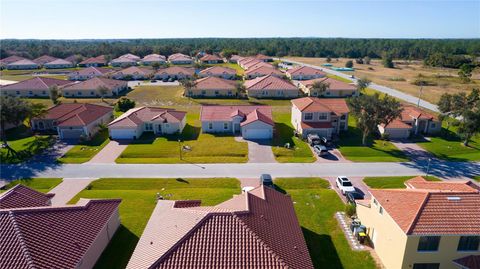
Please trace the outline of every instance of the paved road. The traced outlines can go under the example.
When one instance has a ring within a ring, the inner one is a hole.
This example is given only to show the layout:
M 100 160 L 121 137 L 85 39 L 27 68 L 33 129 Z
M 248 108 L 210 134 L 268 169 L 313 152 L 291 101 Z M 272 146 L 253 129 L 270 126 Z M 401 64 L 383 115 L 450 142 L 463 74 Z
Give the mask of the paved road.
M 373 89 L 390 95 L 410 103 L 417 104 L 419 98 L 402 92 L 395 89 L 373 83 L 369 87 Z M 334 75 L 350 80 L 353 82 L 357 82 L 357 78 L 353 79 L 348 75 L 344 73 L 329 69 L 330 68 L 324 68 L 314 65 L 312 65 L 282 58 L 281 61 L 289 62 L 295 64 L 303 65 L 308 66 L 315 68 L 320 69 L 325 72 Z M 421 99 L 420 102 L 420 106 L 424 108 L 428 109 L 432 111 L 439 112 L 436 105 Z

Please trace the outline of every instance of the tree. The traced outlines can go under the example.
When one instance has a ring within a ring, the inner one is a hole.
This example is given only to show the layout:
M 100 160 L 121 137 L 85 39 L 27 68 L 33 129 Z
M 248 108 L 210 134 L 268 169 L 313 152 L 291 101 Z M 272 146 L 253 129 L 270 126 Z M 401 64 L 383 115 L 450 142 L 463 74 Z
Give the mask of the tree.
M 23 122 L 28 117 L 31 112 L 31 106 L 29 102 L 24 100 L 17 97 L 13 97 L 2 95 L 0 97 L 0 124 L 1 138 L 3 143 L 3 147 L 7 149 L 7 156 L 17 155 L 16 151 L 8 145 L 6 133 L 6 127 L 9 125 L 16 126 Z
M 152 65 L 153 70 L 157 71 L 160 67 L 160 63 L 156 62 L 155 61 Z
M 99 86 L 97 89 L 97 90 L 101 97 L 102 102 L 104 102 L 104 97 L 108 94 L 109 90 L 106 86 Z
M 136 104 L 135 101 L 130 99 L 126 97 L 122 97 L 116 102 L 115 107 L 115 111 L 118 111 L 125 112 L 132 108 L 134 108 Z
M 441 96 L 437 105 L 440 111 L 445 116 L 453 117 L 460 119 L 455 123 L 458 127 L 457 132 L 464 140 L 463 145 L 468 146 L 471 138 L 480 132 L 480 91 L 474 88 L 468 96 L 465 92 L 453 94 L 446 93 Z
M 228 59 L 233 55 L 238 54 L 238 51 L 231 49 L 223 49 L 221 53 L 222 56 Z
M 349 60 L 345 63 L 345 67 L 349 68 L 353 68 L 353 61 L 352 60 Z
M 459 71 L 458 72 L 459 77 L 461 78 L 464 83 L 465 83 L 469 82 L 472 75 L 472 72 L 474 68 L 474 66 L 470 64 L 465 64 L 467 63 L 463 64 L 462 64 Z
M 349 98 L 347 101 L 352 114 L 356 118 L 357 126 L 362 131 L 362 144 L 366 147 L 368 135 L 377 130 L 379 124 L 387 125 L 397 118 L 401 116 L 402 108 L 401 104 L 394 98 L 387 95 L 382 99 L 378 93 L 373 94 L 375 95 L 362 95 L 358 97 Z
M 357 64 L 364 64 L 364 62 L 363 58 L 356 58 L 355 60 Z
M 368 56 L 365 56 L 363 59 L 364 63 L 368 65 L 370 64 L 371 60 L 372 59 Z
M 330 88 L 330 84 L 322 81 L 316 81 L 312 84 L 311 89 L 312 92 L 317 92 L 318 96 L 321 96 Z
M 389 68 L 394 68 L 394 65 L 392 57 L 390 54 L 384 53 L 384 55 L 382 57 L 382 63 L 384 67 Z
M 181 85 L 185 88 L 184 95 L 186 96 L 190 96 L 190 91 L 195 85 L 195 81 L 194 81 L 191 79 L 186 78 L 179 81 Z
M 331 61 L 331 57 L 329 56 L 327 56 L 326 61 L 328 63 L 332 62 Z
M 26 119 L 28 123 L 29 127 L 31 127 L 31 123 L 32 119 L 37 118 L 41 118 L 46 115 L 47 111 L 47 107 L 43 104 L 41 103 L 31 103 L 29 104 L 30 106 L 29 112 L 27 115 Z
M 357 82 L 356 86 L 357 90 L 359 93 L 363 91 L 364 89 L 368 88 L 372 81 L 367 78 L 360 78 L 362 79 L 358 79 Z
M 53 104 L 55 104 L 55 105 L 59 103 L 58 98 L 60 97 L 60 93 L 58 87 L 55 85 L 54 85 L 49 88 L 49 96 Z
M 237 96 L 243 97 L 246 96 L 246 88 L 244 84 L 242 84 L 244 83 L 240 81 L 236 83 L 235 87 Z

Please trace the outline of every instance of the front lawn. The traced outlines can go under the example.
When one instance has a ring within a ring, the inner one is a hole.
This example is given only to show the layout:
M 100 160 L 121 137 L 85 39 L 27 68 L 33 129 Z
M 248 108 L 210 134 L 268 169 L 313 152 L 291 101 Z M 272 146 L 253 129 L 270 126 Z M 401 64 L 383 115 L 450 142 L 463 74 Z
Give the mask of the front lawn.
M 290 113 L 274 113 L 275 129 L 274 137 L 272 145 L 272 150 L 276 160 L 279 162 L 284 163 L 290 162 L 293 163 L 307 163 L 314 162 L 315 158 L 312 153 L 310 149 L 308 144 L 297 137 L 294 136 L 294 129 L 291 124 L 290 119 L 291 116 Z M 288 143 L 290 145 L 290 149 L 284 146 Z
M 404 184 L 404 182 L 415 177 L 416 176 L 395 176 L 391 177 L 368 177 L 364 178 L 364 182 L 368 187 L 378 189 L 402 189 L 407 187 Z M 426 177 L 424 176 L 425 179 L 429 181 L 441 181 L 441 179 L 437 178 L 438 177 L 430 176 Z
M 350 114 L 348 123 L 349 127 L 348 132 L 341 134 L 340 139 L 338 143 L 339 149 L 343 156 L 349 160 L 357 162 L 403 162 L 408 160 L 405 154 L 391 143 L 387 141 L 376 139 L 369 137 L 367 142 L 368 146 L 362 146 L 362 135 L 360 129 L 357 129 L 355 119 Z
M 98 133 L 89 141 L 81 142 L 66 153 L 63 157 L 59 158 L 59 162 L 66 163 L 83 163 L 88 161 L 92 158 L 107 145 L 110 141 L 108 137 L 108 130 L 103 130 Z
M 376 268 L 375 262 L 367 251 L 353 251 L 350 247 L 343 232 L 334 216 L 337 211 L 343 211 L 345 206 L 335 191 L 330 189 L 327 189 L 329 185 L 328 181 L 318 178 L 279 178 L 274 181 L 278 188 L 289 194 L 294 202 L 294 207 L 299 221 L 315 268 L 344 268 L 367 269 Z
M 88 190 L 84 190 L 72 199 L 71 203 L 76 203 L 79 198 L 121 198 L 120 211 L 121 225 L 98 261 L 95 268 L 103 268 L 116 269 L 125 268 L 136 245 L 146 225 L 155 206 L 156 194 L 158 193 L 167 199 L 174 200 L 193 200 L 198 199 L 202 200 L 202 205 L 215 205 L 229 199 L 235 194 L 240 194 L 240 184 L 236 179 L 226 178 L 213 178 L 211 179 L 101 179 L 91 183 Z
M 63 181 L 61 178 L 22 178 L 24 179 L 19 179 L 9 182 L 5 187 L 6 191 L 7 190 L 13 187 L 18 184 L 21 184 L 27 186 L 40 192 L 46 193 L 52 189 Z
M 480 135 L 472 139 L 468 147 L 464 146 L 461 138 L 453 132 L 443 128 L 439 136 L 431 137 L 428 139 L 431 141 L 425 141 L 417 142 L 420 146 L 431 153 L 436 157 L 440 159 L 451 161 L 480 161 Z M 455 131 L 454 126 L 449 128 Z
M 473 179 L 474 180 L 478 182 L 480 182 L 480 175 L 478 176 L 474 176 Z

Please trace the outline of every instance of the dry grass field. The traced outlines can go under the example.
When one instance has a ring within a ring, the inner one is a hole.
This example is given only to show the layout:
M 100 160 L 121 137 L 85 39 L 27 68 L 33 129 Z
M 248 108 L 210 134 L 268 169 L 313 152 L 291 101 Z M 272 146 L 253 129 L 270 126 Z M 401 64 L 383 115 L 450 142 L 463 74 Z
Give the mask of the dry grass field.
M 421 61 L 395 61 L 395 68 L 392 69 L 383 67 L 381 60 L 372 60 L 369 65 L 363 64 L 356 64 L 353 58 L 355 72 L 346 72 L 344 73 L 352 74 L 356 77 L 366 77 L 378 84 L 390 87 L 396 89 L 414 96 L 418 96 L 420 87 L 412 84 L 415 80 L 420 79 L 428 81 L 431 85 L 423 88 L 422 98 L 435 104 L 439 99 L 442 93 L 468 92 L 475 87 L 480 87 L 480 70 L 473 74 L 471 83 L 462 83 L 458 76 L 458 70 L 454 69 L 425 67 Z M 327 63 L 325 58 L 287 57 L 285 58 L 318 66 Z M 350 59 L 342 58 L 337 59 L 332 58 L 331 64 L 336 67 L 344 67 L 346 62 Z

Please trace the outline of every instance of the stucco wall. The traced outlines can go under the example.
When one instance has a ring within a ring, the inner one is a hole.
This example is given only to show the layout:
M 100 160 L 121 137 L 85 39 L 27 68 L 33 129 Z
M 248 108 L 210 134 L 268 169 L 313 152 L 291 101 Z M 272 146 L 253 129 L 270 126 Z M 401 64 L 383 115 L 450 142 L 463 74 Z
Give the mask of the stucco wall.
M 247 92 L 248 96 L 258 98 L 294 98 L 298 97 L 300 93 L 299 90 L 291 90 L 279 89 L 277 90 L 265 90 L 267 91 L 259 90 L 247 90 Z
M 187 95 L 191 97 L 235 97 L 236 91 L 235 89 L 229 89 L 231 90 L 223 89 L 192 89 L 188 90 Z M 218 91 L 218 94 L 216 94 L 216 91 Z
M 48 89 L 42 90 L 35 89 L 17 90 L 9 90 L 1 89 L 0 92 L 3 95 L 15 96 L 22 97 L 49 97 L 49 91 Z M 17 95 L 17 91 L 19 92 Z

